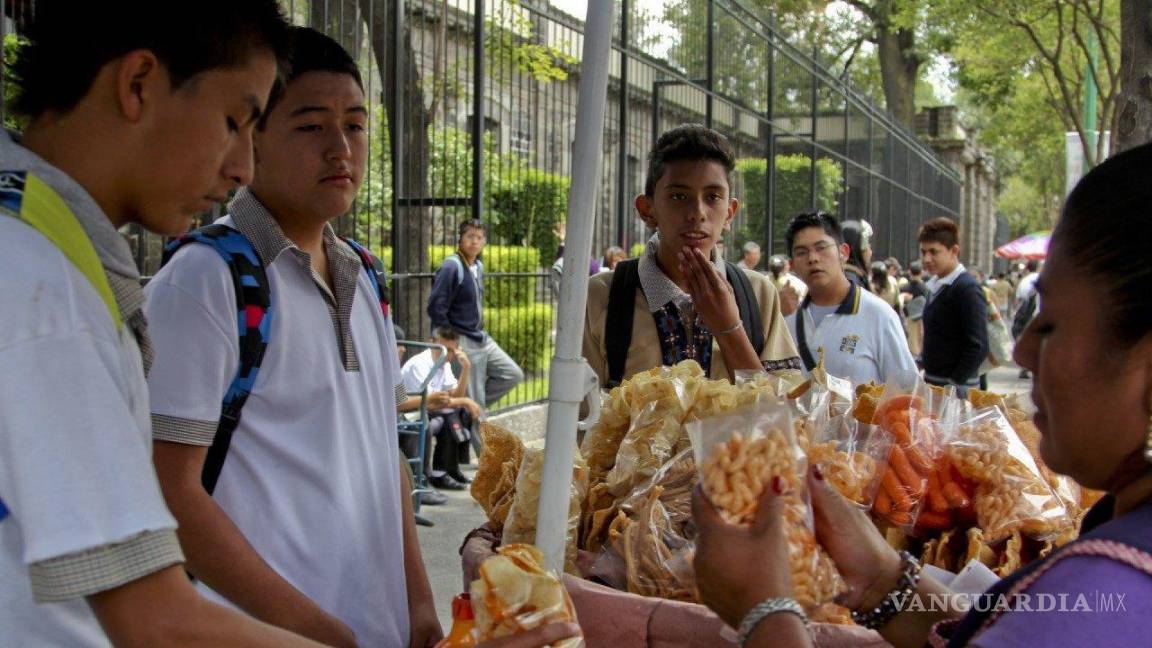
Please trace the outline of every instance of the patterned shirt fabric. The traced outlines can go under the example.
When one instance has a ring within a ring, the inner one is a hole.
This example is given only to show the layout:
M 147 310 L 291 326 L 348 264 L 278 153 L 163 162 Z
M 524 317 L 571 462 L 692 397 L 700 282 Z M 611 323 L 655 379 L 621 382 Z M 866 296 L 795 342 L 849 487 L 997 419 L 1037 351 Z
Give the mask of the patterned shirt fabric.
M 351 248 L 337 238 L 331 226 L 326 224 L 323 234 L 324 249 L 328 257 L 328 268 L 332 283 L 332 290 L 312 266 L 311 256 L 291 242 L 268 210 L 249 189 L 243 188 L 236 195 L 229 209 L 236 228 L 250 240 L 265 266 L 270 265 L 286 249 L 300 265 L 309 271 L 327 305 L 346 371 L 359 371 L 359 364 L 349 323 L 357 278 L 363 267 L 361 260 Z

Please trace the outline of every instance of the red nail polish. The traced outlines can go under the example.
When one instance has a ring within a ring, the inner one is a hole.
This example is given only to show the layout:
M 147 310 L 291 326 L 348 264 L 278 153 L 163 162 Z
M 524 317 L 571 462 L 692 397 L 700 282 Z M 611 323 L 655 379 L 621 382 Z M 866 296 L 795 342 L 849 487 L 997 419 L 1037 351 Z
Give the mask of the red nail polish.
M 824 476 L 821 469 L 820 469 L 819 465 L 813 465 L 813 474 L 816 479 L 820 481 L 824 481 Z
M 772 491 L 779 495 L 783 493 L 783 484 L 782 479 L 778 476 L 773 476 L 771 483 Z

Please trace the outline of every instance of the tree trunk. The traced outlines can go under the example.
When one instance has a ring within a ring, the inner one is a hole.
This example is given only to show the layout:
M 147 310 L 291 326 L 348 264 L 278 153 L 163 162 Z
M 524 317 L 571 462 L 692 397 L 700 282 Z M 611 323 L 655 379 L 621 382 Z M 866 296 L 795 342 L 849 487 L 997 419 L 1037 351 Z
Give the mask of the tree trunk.
M 371 45 L 374 57 L 383 78 L 383 97 L 388 115 L 392 146 L 392 164 L 401 174 L 401 184 L 392 188 L 399 199 L 420 199 L 428 196 L 429 154 L 428 138 L 429 118 L 424 102 L 421 76 L 413 48 L 409 13 L 399 17 L 404 23 L 398 43 L 392 19 L 396 16 L 396 0 L 359 0 L 361 13 L 370 23 Z M 402 252 L 394 249 L 394 267 L 388 270 L 400 274 L 412 274 L 428 272 L 428 248 L 431 237 L 431 223 L 427 208 L 422 206 L 406 207 L 400 206 L 392 216 L 392 226 L 403 245 Z M 427 334 L 424 315 L 431 284 L 427 279 L 403 279 L 393 283 L 393 317 L 411 339 L 423 339 Z M 402 52 L 404 63 L 400 80 L 396 79 L 392 52 Z M 391 113 L 397 105 L 401 115 Z M 403 132 L 397 132 L 397 122 Z
M 921 60 L 914 50 L 914 34 L 911 30 L 893 27 L 885 20 L 877 21 L 876 30 L 877 53 L 887 108 L 896 120 L 910 129 L 914 128 L 915 106 L 915 92 Z
M 1119 152 L 1152 141 L 1152 0 L 1121 0 L 1121 61 L 1119 99 L 1113 125 L 1112 152 Z

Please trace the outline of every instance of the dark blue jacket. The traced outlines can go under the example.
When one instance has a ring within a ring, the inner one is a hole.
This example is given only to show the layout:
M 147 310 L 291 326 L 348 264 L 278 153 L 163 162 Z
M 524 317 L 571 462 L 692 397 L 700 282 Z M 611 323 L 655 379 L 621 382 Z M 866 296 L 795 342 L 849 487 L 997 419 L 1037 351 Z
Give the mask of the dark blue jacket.
M 926 380 L 930 382 L 947 382 L 958 385 L 975 385 L 978 381 L 978 371 L 989 352 L 987 333 L 988 316 L 986 299 L 982 289 L 975 277 L 965 271 L 951 285 L 943 287 L 935 296 L 930 298 L 922 316 L 924 329 L 922 360 Z
M 477 276 L 475 280 L 459 253 L 446 258 L 434 276 L 433 285 L 427 308 L 433 330 L 440 326 L 450 326 L 458 332 L 477 342 L 483 342 L 484 336 L 481 306 L 483 297 L 483 266 L 480 260 L 476 260 Z

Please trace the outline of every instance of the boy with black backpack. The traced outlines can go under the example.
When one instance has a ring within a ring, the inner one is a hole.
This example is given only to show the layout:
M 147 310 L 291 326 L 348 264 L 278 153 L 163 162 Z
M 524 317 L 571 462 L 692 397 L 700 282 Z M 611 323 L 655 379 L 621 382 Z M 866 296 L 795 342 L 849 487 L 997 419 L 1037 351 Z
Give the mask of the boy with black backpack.
M 183 3 L 125 0 L 118 2 L 41 2 L 11 72 L 18 81 L 17 111 L 30 120 L 22 137 L 0 131 L 0 643 L 6 646 L 294 646 L 315 644 L 204 600 L 187 580 L 174 519 L 166 507 L 152 468 L 146 373 L 153 348 L 141 306 L 144 300 L 130 250 L 117 228 L 132 223 L 169 236 L 185 230 L 193 217 L 252 176 L 251 130 L 266 103 L 288 28 L 274 0 Z
M 644 193 L 634 200 L 643 223 L 656 230 L 641 258 L 619 262 L 613 272 L 597 275 L 590 280 L 582 352 L 605 386 L 613 386 L 639 372 L 694 358 L 711 377 L 733 379 L 736 371 L 746 370 L 779 372 L 799 380 L 800 359 L 780 311 L 777 293 L 770 280 L 758 272 L 742 269 L 719 258 L 714 251 L 724 232 L 729 229 L 740 204 L 730 193 L 730 177 L 736 165 L 731 147 L 721 134 L 699 125 L 683 125 L 662 134 L 650 155 Z
M 148 312 L 158 352 L 150 379 L 156 470 L 188 556 L 187 568 L 207 595 L 245 610 L 256 617 L 335 646 L 428 646 L 442 636 L 416 538 L 407 477 L 401 472 L 394 397 L 400 374 L 393 328 L 373 260 L 355 243 L 337 238 L 328 222 L 349 210 L 364 176 L 368 152 L 368 110 L 357 65 L 335 41 L 315 30 L 293 27 L 286 82 L 276 88 L 254 137 L 255 169 L 251 185 L 235 194 L 226 217 L 171 245 L 166 265 L 148 285 Z

